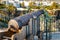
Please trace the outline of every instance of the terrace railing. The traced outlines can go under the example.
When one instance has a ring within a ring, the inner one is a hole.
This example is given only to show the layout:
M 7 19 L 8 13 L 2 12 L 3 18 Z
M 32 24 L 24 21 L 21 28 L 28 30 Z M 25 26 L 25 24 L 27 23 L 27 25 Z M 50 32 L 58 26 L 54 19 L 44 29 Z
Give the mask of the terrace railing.
M 38 11 L 24 15 L 25 16 L 20 16 L 10 20 L 8 24 L 8 28 L 12 31 L 14 32 L 18 30 L 19 28 L 19 32 L 11 36 L 13 37 L 10 39 L 15 40 L 51 40 L 52 38 L 52 32 L 54 32 L 58 29 L 54 30 L 53 31 L 53 27 L 54 29 L 58 26 L 55 25 L 57 24 L 56 21 L 57 23 L 56 16 L 50 16 L 46 10 L 40 10 Z

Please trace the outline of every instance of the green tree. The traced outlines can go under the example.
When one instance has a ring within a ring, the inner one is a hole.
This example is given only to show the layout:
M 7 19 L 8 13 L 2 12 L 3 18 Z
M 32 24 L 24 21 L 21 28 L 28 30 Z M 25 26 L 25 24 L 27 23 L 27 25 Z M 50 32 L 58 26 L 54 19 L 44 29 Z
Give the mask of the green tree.
M 51 6 L 51 8 L 55 9 L 58 8 L 58 4 L 55 2 L 53 2 Z
M 30 8 L 36 9 L 37 7 L 35 4 L 35 2 L 30 2 L 29 5 Z
M 16 13 L 16 9 L 17 10 L 15 6 L 11 5 L 10 4 L 7 8 L 6 6 L 8 13 L 8 14 L 10 18 L 14 18 Z
M 6 5 L 4 4 L 0 4 L 0 9 L 2 9 L 6 8 Z

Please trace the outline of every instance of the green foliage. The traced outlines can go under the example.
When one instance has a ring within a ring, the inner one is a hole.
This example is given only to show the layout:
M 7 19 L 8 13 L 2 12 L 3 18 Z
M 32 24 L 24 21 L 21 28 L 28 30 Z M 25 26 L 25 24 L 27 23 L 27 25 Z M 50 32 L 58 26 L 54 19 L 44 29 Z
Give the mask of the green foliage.
M 5 11 L 1 10 L 0 11 L 0 28 L 3 28 L 8 27 L 9 16 L 8 15 Z
M 35 9 L 40 9 L 40 6 L 36 6 L 36 3 L 34 2 L 30 2 L 29 5 L 30 8 Z
M 46 6 L 45 9 L 47 10 L 51 10 L 54 9 L 50 6 Z
M 7 10 L 11 12 L 12 12 L 16 10 L 16 9 L 17 8 L 12 5 L 8 5 Z
M 54 2 L 49 6 L 46 6 L 45 9 L 49 10 L 58 9 L 59 8 L 59 4 Z
M 4 4 L 0 4 L 0 9 L 6 8 L 6 5 Z
M 55 2 L 53 2 L 51 6 L 51 8 L 55 9 L 58 8 L 58 4 Z
M 2 5 L 3 7 L 1 8 L 6 8 L 8 10 L 6 11 L 0 10 L 0 16 L 1 14 L 0 19 L 0 27 L 3 28 L 8 27 L 8 21 L 11 19 L 12 15 L 11 17 L 12 13 L 14 16 L 14 14 L 16 11 L 16 7 L 15 7 L 12 5 L 4 5 L 6 6 Z M 0 4 L 0 6 L 1 6 L 1 5 Z
M 9 22 L 8 18 L 4 19 L 6 18 L 0 18 L 0 24 L 1 28 L 9 27 L 8 26 L 8 20 Z
M 58 9 L 60 9 L 60 4 L 58 4 Z

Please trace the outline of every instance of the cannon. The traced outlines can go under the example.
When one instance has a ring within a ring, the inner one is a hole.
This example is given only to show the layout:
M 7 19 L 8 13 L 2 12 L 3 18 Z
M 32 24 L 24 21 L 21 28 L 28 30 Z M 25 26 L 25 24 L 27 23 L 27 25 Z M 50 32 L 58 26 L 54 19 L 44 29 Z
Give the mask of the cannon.
M 26 14 L 22 16 L 20 16 L 10 20 L 8 23 L 8 28 L 13 31 L 17 31 L 17 30 L 22 28 L 24 26 L 28 25 L 30 19 L 33 18 L 39 17 L 40 15 L 44 13 L 44 11 L 42 10 L 38 10 L 38 11 Z

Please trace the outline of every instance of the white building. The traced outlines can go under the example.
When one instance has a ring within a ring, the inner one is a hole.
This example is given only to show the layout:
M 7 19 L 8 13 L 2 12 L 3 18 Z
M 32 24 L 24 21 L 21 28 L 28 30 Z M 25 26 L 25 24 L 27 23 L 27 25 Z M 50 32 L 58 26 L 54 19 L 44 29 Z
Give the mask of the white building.
M 57 0 L 43 0 L 41 1 L 41 0 L 37 0 L 37 1 L 34 0 L 2 0 L 4 4 L 10 4 L 13 5 L 18 8 L 20 7 L 20 3 L 22 3 L 24 1 L 24 4 L 25 6 L 28 7 L 29 4 L 29 2 L 34 1 L 36 2 L 37 6 L 38 6 L 39 3 L 42 2 L 43 3 L 43 5 L 51 5 L 51 1 L 54 1 L 58 3 L 60 2 L 59 0 L 57 1 Z M 30 1 L 28 2 L 28 1 Z

